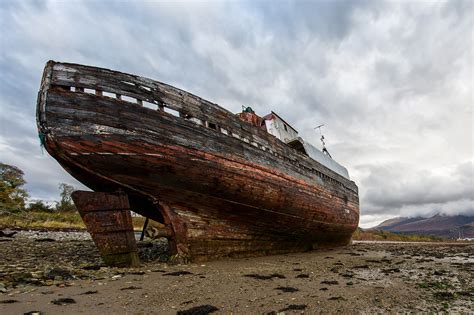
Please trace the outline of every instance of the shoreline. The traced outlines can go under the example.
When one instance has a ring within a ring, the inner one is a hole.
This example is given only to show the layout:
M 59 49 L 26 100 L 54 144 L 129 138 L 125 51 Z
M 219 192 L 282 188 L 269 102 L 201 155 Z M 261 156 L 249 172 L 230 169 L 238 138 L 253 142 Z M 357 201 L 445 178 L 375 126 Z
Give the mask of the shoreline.
M 43 233 L 37 232 L 41 237 L 14 237 L 0 243 L 3 258 L 0 262 L 0 313 L 24 313 L 38 310 L 45 314 L 65 312 L 69 314 L 86 313 L 115 313 L 170 314 L 208 305 L 218 309 L 215 314 L 242 313 L 302 312 L 309 313 L 343 313 L 450 312 L 467 313 L 474 309 L 474 244 L 444 243 L 358 242 L 341 248 L 280 255 L 213 261 L 201 264 L 192 263 L 185 265 L 167 263 L 166 241 L 162 240 L 139 242 L 139 252 L 142 262 L 139 268 L 111 268 L 103 264 L 91 239 L 47 239 Z M 61 305 L 61 299 L 70 299 L 75 303 Z
M 474 240 L 472 241 L 462 240 L 458 241 L 458 240 L 445 239 L 441 240 L 413 241 L 386 240 L 351 239 L 352 244 L 356 244 L 360 243 L 365 244 L 396 244 L 400 243 L 409 244 L 436 244 L 445 245 L 449 244 L 453 245 L 474 244 Z M 12 227 L 8 227 L 0 226 L 0 230 L 7 231 L 25 232 L 48 233 L 84 233 L 89 235 L 88 229 L 68 228 L 30 228 Z M 134 230 L 135 234 L 142 232 L 142 229 L 135 228 Z

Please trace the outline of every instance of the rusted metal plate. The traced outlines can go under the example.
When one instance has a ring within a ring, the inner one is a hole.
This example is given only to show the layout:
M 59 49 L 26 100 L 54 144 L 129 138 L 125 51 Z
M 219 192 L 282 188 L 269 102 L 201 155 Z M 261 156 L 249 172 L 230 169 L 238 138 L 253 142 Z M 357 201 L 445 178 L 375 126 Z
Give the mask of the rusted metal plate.
M 113 193 L 76 191 L 72 194 L 72 198 L 94 242 L 98 248 L 102 257 L 107 264 L 117 266 L 138 266 L 139 262 L 129 204 L 127 196 L 123 193 Z
M 255 127 L 256 127 L 266 130 L 264 122 L 263 124 L 263 119 L 252 112 L 241 112 L 243 113 L 239 113 L 238 115 L 241 120 L 249 123 Z
M 77 191 L 73 193 L 75 197 L 75 203 L 78 208 L 85 212 L 97 211 L 101 211 L 123 209 L 130 209 L 129 201 L 126 194 L 117 193 L 111 194 L 112 193 L 96 192 L 93 193 L 84 191 Z

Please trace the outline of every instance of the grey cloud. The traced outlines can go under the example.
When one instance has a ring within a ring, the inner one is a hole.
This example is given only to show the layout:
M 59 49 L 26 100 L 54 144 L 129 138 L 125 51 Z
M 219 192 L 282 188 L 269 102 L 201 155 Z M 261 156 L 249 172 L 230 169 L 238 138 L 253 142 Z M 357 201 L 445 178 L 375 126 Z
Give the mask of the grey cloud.
M 1 49 L 0 54 L 0 161 L 19 165 L 26 172 L 29 190 L 34 197 L 50 199 L 57 195 L 57 182 L 64 181 L 80 186 L 50 158 L 39 153 L 35 122 L 36 95 L 44 63 L 50 59 L 88 64 L 142 75 L 180 87 L 234 111 L 240 110 L 240 105 L 250 105 L 262 115 L 273 109 L 287 119 L 307 139 L 317 145 L 319 137 L 312 127 L 323 122 L 329 149 L 335 158 L 349 169 L 352 177 L 360 186 L 362 225 L 400 214 L 428 214 L 431 210 L 472 212 L 472 165 L 473 161 L 472 116 L 472 51 L 473 1 L 425 2 L 348 1 L 267 1 L 191 3 L 185 2 L 159 2 L 93 1 L 73 2 L 4 0 L 0 8 Z
M 274 33 L 283 38 L 297 39 L 303 36 L 320 36 L 325 40 L 334 41 L 338 41 L 344 38 L 351 30 L 352 16 L 354 10 L 363 9 L 370 5 L 372 6 L 372 10 L 376 10 L 381 4 L 376 1 L 334 1 L 325 0 L 321 1 L 279 1 L 270 5 L 269 1 L 262 1 L 255 4 L 259 17 L 263 19 L 265 23 L 274 29 Z
M 466 162 L 458 165 L 451 172 L 447 172 L 441 175 L 437 175 L 425 170 L 415 170 L 399 163 L 389 165 L 377 166 L 368 166 L 370 175 L 362 181 L 362 185 L 366 191 L 367 198 L 364 200 L 374 209 L 379 209 L 395 210 L 400 209 L 406 206 L 418 206 L 428 204 L 442 204 L 459 200 L 469 200 L 474 201 L 474 193 L 472 183 L 474 175 L 473 169 L 474 165 L 472 162 Z M 471 208 L 472 214 L 474 214 L 474 208 Z

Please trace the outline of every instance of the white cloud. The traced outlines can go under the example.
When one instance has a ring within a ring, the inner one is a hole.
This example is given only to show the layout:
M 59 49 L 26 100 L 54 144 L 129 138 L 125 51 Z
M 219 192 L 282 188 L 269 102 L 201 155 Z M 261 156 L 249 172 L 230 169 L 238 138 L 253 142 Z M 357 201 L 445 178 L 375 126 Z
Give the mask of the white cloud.
M 34 115 L 36 96 L 43 65 L 49 59 L 89 64 L 147 76 L 178 86 L 237 112 L 242 104 L 253 106 L 260 115 L 274 109 L 295 126 L 305 138 L 319 145 L 313 126 L 326 122 L 324 130 L 332 155 L 349 169 L 361 192 L 362 225 L 398 215 L 427 215 L 433 211 L 474 214 L 472 205 L 473 121 L 473 1 L 412 2 L 351 1 L 345 2 L 301 2 L 281 1 L 271 6 L 265 2 L 164 3 L 160 2 L 96 2 L 16 1 L 4 0 L 0 9 L 0 111 L 0 160 L 17 165 L 25 171 L 32 195 L 43 198 L 57 195 L 57 181 L 74 182 L 53 160 L 35 153 L 38 149 Z

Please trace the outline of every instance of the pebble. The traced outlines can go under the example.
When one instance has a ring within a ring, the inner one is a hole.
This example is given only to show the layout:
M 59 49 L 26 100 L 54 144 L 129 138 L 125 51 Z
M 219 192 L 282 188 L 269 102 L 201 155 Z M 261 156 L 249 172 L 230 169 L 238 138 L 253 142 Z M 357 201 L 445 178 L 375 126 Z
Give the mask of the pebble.
M 117 268 L 110 268 L 105 266 L 94 243 L 87 232 L 53 232 L 19 231 L 10 243 L 0 243 L 0 251 L 2 258 L 0 262 L 0 293 L 7 293 L 13 288 L 21 287 L 26 285 L 45 286 L 58 285 L 67 285 L 67 281 L 74 279 L 87 279 L 96 281 L 106 279 L 117 279 L 122 276 L 116 274 L 134 274 L 146 276 L 145 271 L 134 269 L 121 269 L 117 273 Z M 145 242 L 150 244 L 139 248 L 139 255 L 142 263 L 151 262 L 166 262 L 169 257 L 167 239 L 159 239 Z M 52 242 L 36 242 L 35 239 L 49 238 L 57 240 Z

